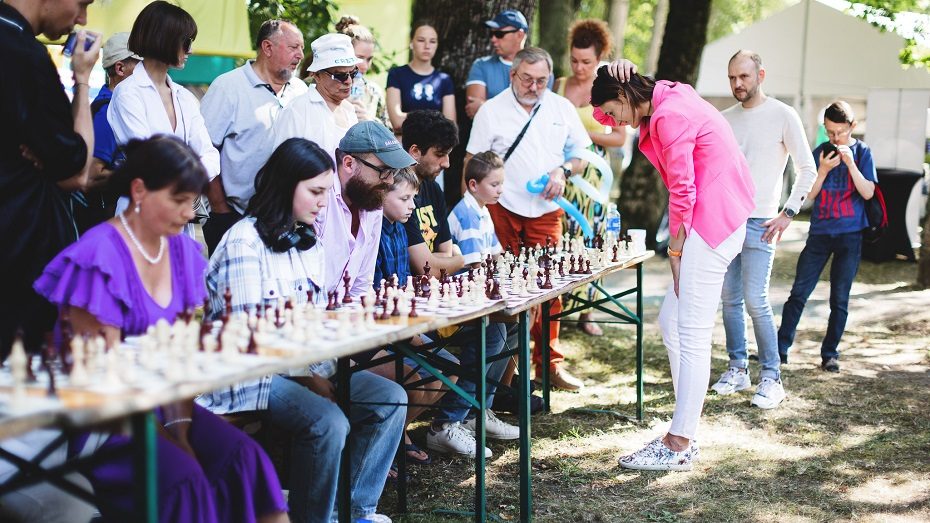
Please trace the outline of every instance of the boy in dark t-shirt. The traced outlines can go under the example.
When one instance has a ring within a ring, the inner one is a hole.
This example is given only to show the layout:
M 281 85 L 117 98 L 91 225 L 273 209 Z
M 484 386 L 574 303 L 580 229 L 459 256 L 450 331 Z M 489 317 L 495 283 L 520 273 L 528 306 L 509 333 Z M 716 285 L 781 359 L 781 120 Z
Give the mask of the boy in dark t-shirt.
M 838 345 L 845 329 L 850 291 L 860 262 L 862 245 L 862 232 L 868 225 L 865 210 L 866 200 L 873 198 L 877 176 L 870 149 L 862 142 L 850 137 L 856 123 L 851 107 L 843 100 L 830 105 L 825 111 L 824 122 L 830 142 L 818 146 L 813 152 L 818 169 L 817 176 L 808 198 L 814 197 L 809 235 L 805 246 L 798 259 L 795 279 L 788 299 L 783 308 L 782 322 L 778 332 L 778 348 L 783 362 L 787 361 L 788 351 L 793 343 L 797 326 L 807 300 L 817 283 L 821 272 L 832 255 L 830 313 L 826 333 L 821 346 L 822 369 L 829 372 L 839 372 Z

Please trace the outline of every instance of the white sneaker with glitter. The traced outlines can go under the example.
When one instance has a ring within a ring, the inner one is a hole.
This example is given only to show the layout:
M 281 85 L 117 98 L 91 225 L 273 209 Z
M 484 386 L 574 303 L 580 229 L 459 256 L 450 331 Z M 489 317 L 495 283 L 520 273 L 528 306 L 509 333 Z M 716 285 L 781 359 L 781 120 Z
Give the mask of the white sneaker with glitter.
M 694 449 L 689 445 L 689 449 L 679 452 L 673 451 L 664 445 L 661 437 L 657 437 L 643 448 L 629 455 L 619 458 L 619 465 L 624 469 L 659 471 L 690 471 L 695 460 Z

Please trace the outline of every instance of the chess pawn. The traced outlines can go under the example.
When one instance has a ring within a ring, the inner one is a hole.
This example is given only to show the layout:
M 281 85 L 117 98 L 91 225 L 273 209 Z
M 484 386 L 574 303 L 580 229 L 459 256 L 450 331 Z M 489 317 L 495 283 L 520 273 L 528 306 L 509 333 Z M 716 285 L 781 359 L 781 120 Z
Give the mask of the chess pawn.
M 553 287 L 550 276 L 550 270 L 547 266 L 544 271 L 545 277 L 543 284 L 542 283 L 541 288 L 546 289 L 552 289 Z
M 396 295 L 392 297 L 393 305 L 393 309 L 391 313 L 392 318 L 393 317 L 398 316 L 402 315 L 401 314 L 398 307 L 400 299 Z
M 120 367 L 118 359 L 118 354 L 116 350 L 110 350 L 103 356 L 105 365 L 105 374 L 104 383 L 107 388 L 120 388 L 122 384 L 120 377 Z M 169 365 L 176 367 L 177 365 L 175 358 L 171 358 Z
M 86 385 L 88 381 L 87 371 L 85 365 L 85 341 L 82 337 L 76 336 L 71 339 L 70 349 L 72 357 L 72 367 L 69 377 L 69 381 L 72 386 L 78 387 L 82 387 Z
M 417 298 L 414 297 L 410 298 L 410 304 L 409 308 L 408 317 L 411 318 L 417 317 L 420 315 L 417 313 L 416 306 L 416 299 Z
M 13 344 L 12 349 L 8 359 L 13 379 L 13 398 L 14 402 L 21 401 L 25 395 L 25 385 L 28 373 L 27 368 L 29 361 L 21 338 L 21 334 L 18 334 Z

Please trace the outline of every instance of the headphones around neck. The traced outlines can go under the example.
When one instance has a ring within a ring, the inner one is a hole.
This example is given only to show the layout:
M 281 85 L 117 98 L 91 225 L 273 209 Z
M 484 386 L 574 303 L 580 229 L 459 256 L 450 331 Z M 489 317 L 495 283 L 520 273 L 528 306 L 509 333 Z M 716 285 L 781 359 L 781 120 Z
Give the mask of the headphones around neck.
M 277 252 L 285 252 L 293 248 L 296 248 L 301 251 L 305 251 L 311 249 L 317 242 L 317 238 L 313 227 L 302 222 L 296 222 L 293 228 L 282 233 L 275 241 L 272 249 Z

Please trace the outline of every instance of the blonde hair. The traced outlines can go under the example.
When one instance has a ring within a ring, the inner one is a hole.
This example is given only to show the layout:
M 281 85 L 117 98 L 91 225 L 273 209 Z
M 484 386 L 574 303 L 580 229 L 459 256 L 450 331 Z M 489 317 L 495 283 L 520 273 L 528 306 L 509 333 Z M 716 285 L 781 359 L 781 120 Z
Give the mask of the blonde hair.
M 410 185 L 415 191 L 419 189 L 420 184 L 420 180 L 412 168 L 408 167 L 397 170 L 394 174 L 394 182 L 388 191 L 394 191 L 400 188 L 401 184 L 406 183 Z
M 464 177 L 467 185 L 468 181 L 475 180 L 477 184 L 482 181 L 493 171 L 504 167 L 504 163 L 500 156 L 492 151 L 485 151 L 476 154 L 469 160 L 465 168 Z
M 338 33 L 344 34 L 350 37 L 354 43 L 356 41 L 374 43 L 375 41 L 372 32 L 366 27 L 360 24 L 360 19 L 353 15 L 343 15 L 340 20 L 336 23 L 335 28 Z

